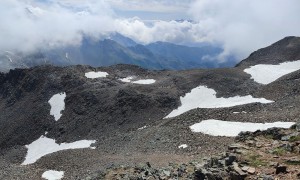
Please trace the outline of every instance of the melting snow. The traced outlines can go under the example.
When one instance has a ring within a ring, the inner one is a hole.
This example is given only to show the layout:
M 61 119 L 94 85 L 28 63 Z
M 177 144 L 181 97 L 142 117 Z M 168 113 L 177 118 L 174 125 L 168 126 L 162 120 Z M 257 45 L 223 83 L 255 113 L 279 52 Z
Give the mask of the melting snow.
M 51 106 L 50 115 L 53 115 L 56 121 L 58 121 L 62 115 L 61 111 L 65 109 L 65 103 L 64 101 L 66 97 L 66 93 L 64 92 L 65 93 L 60 93 L 53 96 L 52 97 L 48 102 L 50 105 Z
M 249 67 L 243 71 L 251 75 L 252 79 L 257 82 L 263 84 L 268 84 L 287 74 L 291 73 L 300 69 L 300 60 L 296 60 L 298 61 L 294 61 L 281 63 L 277 65 L 272 65 L 262 64 Z
M 145 80 L 140 80 L 134 81 L 131 83 L 138 84 L 152 84 L 156 82 L 156 80 L 152 79 L 143 79 Z
M 49 171 L 45 171 L 42 175 L 42 178 L 49 180 L 59 180 L 63 178 L 64 177 L 64 173 L 65 172 L 61 171 L 47 170 Z
M 85 75 L 86 77 L 91 79 L 100 78 L 107 77 L 108 75 L 108 73 L 107 72 L 103 72 L 100 71 L 96 72 L 91 72 L 85 73 Z
M 274 101 L 267 100 L 264 98 L 254 98 L 250 95 L 246 96 L 238 96 L 226 98 L 217 98 L 216 96 L 216 92 L 212 89 L 208 88 L 205 86 L 199 86 L 193 89 L 192 89 L 190 93 L 187 93 L 184 97 L 180 97 L 181 102 L 181 106 L 174 110 L 167 116 L 165 118 L 175 117 L 192 109 L 199 108 L 218 108 L 229 107 L 246 104 L 257 102 L 264 103 L 270 103 Z
M 65 143 L 57 144 L 54 139 L 46 138 L 48 137 L 41 136 L 40 138 L 28 145 L 26 145 L 27 150 L 28 148 L 27 154 L 25 158 L 25 161 L 21 164 L 24 165 L 30 164 L 34 163 L 40 158 L 48 154 L 63 150 L 72 149 L 90 148 L 91 144 L 95 143 L 97 141 L 93 140 L 84 140 L 78 141 L 71 143 Z
M 248 131 L 253 132 L 259 130 L 265 130 L 269 128 L 275 127 L 284 128 L 290 128 L 293 124 L 294 126 L 295 122 L 284 122 L 264 123 L 258 123 L 240 122 L 236 122 L 224 121 L 211 119 L 209 120 L 205 120 L 190 126 L 190 129 L 194 132 L 199 132 L 210 135 L 215 136 L 225 136 L 232 137 L 237 136 L 240 132 L 244 131 Z
M 188 147 L 188 145 L 187 144 L 183 144 L 177 147 L 180 148 L 184 149 Z

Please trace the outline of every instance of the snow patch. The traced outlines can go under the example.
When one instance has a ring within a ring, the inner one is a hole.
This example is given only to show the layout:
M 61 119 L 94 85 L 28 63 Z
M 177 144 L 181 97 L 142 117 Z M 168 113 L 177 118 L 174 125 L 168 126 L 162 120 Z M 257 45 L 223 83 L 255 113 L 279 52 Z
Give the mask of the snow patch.
M 237 136 L 240 132 L 247 131 L 254 132 L 258 130 L 266 130 L 266 129 L 275 127 L 282 128 L 290 128 L 293 124 L 294 126 L 295 122 L 284 122 L 264 123 L 260 123 L 240 122 L 236 122 L 217 120 L 211 119 L 209 120 L 204 120 L 191 126 L 190 127 L 191 131 L 194 132 L 198 132 L 214 136 L 225 136 L 232 137 Z
M 226 98 L 217 98 L 216 95 L 216 91 L 205 86 L 199 86 L 193 89 L 192 89 L 190 93 L 187 93 L 184 97 L 180 97 L 181 104 L 182 105 L 175 110 L 174 110 L 168 115 L 164 118 L 169 118 L 177 116 L 186 112 L 192 109 L 199 108 L 220 108 L 229 107 L 246 104 L 257 102 L 262 103 L 271 103 L 274 101 L 267 100 L 264 98 L 254 98 L 250 95 L 246 96 L 238 96 Z
M 25 158 L 25 161 L 21 164 L 24 165 L 30 164 L 34 163 L 40 158 L 48 154 L 50 154 L 58 151 L 70 149 L 75 149 L 90 148 L 91 144 L 95 143 L 97 141 L 93 140 L 82 140 L 71 143 L 65 143 L 57 144 L 54 139 L 46 138 L 48 137 L 41 136 L 40 138 L 28 145 L 26 145 L 27 150 L 28 148 L 27 154 Z
M 62 115 L 61 110 L 62 112 L 65 108 L 65 102 L 64 102 L 66 97 L 66 93 L 64 92 L 62 93 L 56 94 L 53 96 L 51 98 L 48 102 L 50 105 L 51 106 L 50 115 L 54 116 L 55 120 L 58 121 Z
M 118 79 L 123 82 L 130 83 L 131 81 L 134 77 L 132 76 L 128 76 L 130 77 L 122 78 Z
M 59 171 L 51 170 L 47 170 L 49 171 L 45 171 L 42 175 L 42 178 L 49 180 L 59 180 L 63 178 L 64 176 L 64 171 Z
M 142 130 L 146 128 L 148 126 L 144 126 L 140 128 L 138 128 L 138 130 Z
M 177 147 L 180 148 L 184 149 L 188 147 L 188 145 L 187 144 L 183 144 Z
M 136 84 L 152 84 L 156 82 L 156 80 L 152 79 L 143 79 L 135 81 L 131 82 L 133 83 Z
M 245 72 L 251 75 L 251 80 L 252 78 L 255 82 L 263 84 L 268 84 L 287 74 L 291 73 L 300 69 L 300 60 L 295 61 L 287 62 L 286 62 L 276 65 L 258 64 L 260 65 L 251 66 L 250 68 L 244 69 L 244 73 Z
M 103 78 L 108 76 L 109 74 L 106 72 L 100 72 L 102 71 L 94 72 L 93 71 L 91 72 L 85 73 L 85 76 L 88 78 L 92 79 L 99 78 Z
M 243 112 L 233 112 L 233 114 L 237 114 L 242 113 L 246 114 L 248 112 L 245 111 L 241 111 Z
M 156 82 L 156 80 L 152 79 L 143 79 L 135 81 L 133 81 L 133 79 L 137 78 L 133 76 L 129 76 L 125 78 L 120 78 L 119 80 L 123 82 L 137 84 L 152 84 Z

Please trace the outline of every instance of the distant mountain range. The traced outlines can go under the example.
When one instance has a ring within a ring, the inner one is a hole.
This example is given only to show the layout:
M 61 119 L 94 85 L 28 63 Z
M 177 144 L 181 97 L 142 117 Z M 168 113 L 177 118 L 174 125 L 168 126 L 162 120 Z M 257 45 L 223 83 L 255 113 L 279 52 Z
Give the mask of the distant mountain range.
M 230 67 L 235 65 L 235 61 L 233 58 L 223 63 L 219 63 L 215 58 L 223 51 L 222 48 L 208 44 L 203 44 L 203 46 L 195 47 L 191 47 L 164 42 L 157 42 L 146 45 L 142 45 L 137 43 L 131 39 L 118 33 L 110 34 L 107 38 L 97 41 L 88 37 L 84 37 L 80 46 L 70 46 L 49 50 L 43 50 L 27 55 L 6 51 L 0 52 L 0 71 L 8 71 L 9 69 L 18 68 L 31 67 L 36 65 L 49 64 L 57 65 L 61 66 L 78 64 L 89 65 L 96 67 L 101 66 L 108 66 L 118 64 L 131 64 L 140 66 L 144 68 L 160 70 L 163 69 L 178 70 L 198 68 Z

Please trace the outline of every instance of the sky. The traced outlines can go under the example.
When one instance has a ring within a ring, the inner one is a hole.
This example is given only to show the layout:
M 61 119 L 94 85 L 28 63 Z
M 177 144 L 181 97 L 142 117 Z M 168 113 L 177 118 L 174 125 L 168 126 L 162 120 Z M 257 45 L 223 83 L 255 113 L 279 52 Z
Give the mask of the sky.
M 112 32 L 118 32 L 142 44 L 146 44 L 158 41 L 165 41 L 180 44 L 190 45 L 205 42 L 216 44 L 222 47 L 225 51 L 219 56 L 220 61 L 225 60 L 228 55 L 233 55 L 239 60 L 245 58 L 252 52 L 258 49 L 269 45 L 287 36 L 300 36 L 300 21 L 299 0 L 238 0 L 143 0 L 0 0 L 0 51 L 14 51 L 29 52 L 45 48 L 55 48 L 68 45 L 80 45 L 83 36 L 89 36 L 96 39 L 100 39 Z M 174 21 L 183 19 L 188 21 Z

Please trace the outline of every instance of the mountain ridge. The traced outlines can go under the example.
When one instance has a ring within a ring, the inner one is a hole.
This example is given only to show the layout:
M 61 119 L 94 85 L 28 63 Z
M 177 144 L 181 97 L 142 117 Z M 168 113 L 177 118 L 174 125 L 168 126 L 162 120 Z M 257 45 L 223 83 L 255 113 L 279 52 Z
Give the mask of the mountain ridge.
M 95 66 L 108 66 L 118 64 L 132 64 L 140 66 L 147 69 L 154 69 L 158 70 L 165 69 L 171 69 L 175 70 L 197 68 L 209 68 L 233 66 L 235 63 L 233 59 L 226 63 L 220 63 L 216 60 L 219 53 L 221 53 L 221 49 L 212 45 L 207 45 L 199 47 L 191 47 L 169 43 L 153 43 L 146 45 L 138 44 L 131 39 L 120 34 L 116 33 L 101 40 L 97 41 L 89 37 L 84 37 L 80 46 L 69 46 L 48 50 L 42 50 L 29 54 L 19 54 L 17 58 L 13 58 L 14 63 L 3 54 L 0 58 L 0 63 L 3 65 L 0 70 L 7 72 L 10 68 L 31 67 L 36 65 L 49 64 L 62 66 L 79 64 Z M 164 47 L 165 53 L 156 50 Z

